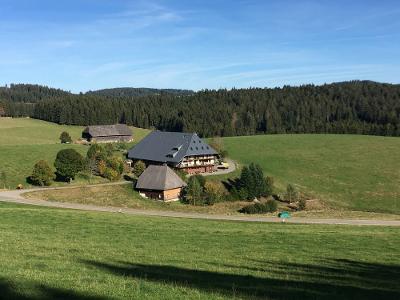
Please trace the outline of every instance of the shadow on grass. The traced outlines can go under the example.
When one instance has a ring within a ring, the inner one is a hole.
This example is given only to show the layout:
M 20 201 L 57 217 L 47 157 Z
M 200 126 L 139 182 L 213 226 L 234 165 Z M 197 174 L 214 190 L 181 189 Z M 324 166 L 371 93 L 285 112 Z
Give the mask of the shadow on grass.
M 260 277 L 248 275 L 233 274 L 191 269 L 165 265 L 152 265 L 122 262 L 116 263 L 107 263 L 92 261 L 83 261 L 84 263 L 120 276 L 129 276 L 145 280 L 189 287 L 230 297 L 254 298 L 293 299 L 394 299 L 400 299 L 400 289 L 398 285 L 400 267 L 378 264 L 364 263 L 348 260 L 333 260 L 327 264 L 319 266 L 296 264 L 265 265 L 256 269 L 238 266 L 237 268 L 243 270 L 268 272 L 269 277 Z
M 29 291 L 33 291 L 35 295 L 27 295 L 19 290 L 22 290 L 14 284 L 4 279 L 0 279 L 0 299 L 3 300 L 19 299 L 20 300 L 48 300 L 52 299 L 65 300 L 69 299 L 74 300 L 104 300 L 109 298 L 101 297 L 84 295 L 74 291 L 70 290 L 48 287 L 41 285 L 36 286 L 29 283 Z

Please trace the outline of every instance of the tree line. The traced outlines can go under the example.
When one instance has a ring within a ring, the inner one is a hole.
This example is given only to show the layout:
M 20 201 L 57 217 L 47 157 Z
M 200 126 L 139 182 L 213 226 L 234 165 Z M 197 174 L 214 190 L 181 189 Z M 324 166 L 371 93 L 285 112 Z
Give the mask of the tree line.
M 202 136 L 225 136 L 284 133 L 344 133 L 392 136 L 400 136 L 400 85 L 385 84 L 368 81 L 350 81 L 346 82 L 321 85 L 305 85 L 297 87 L 285 86 L 281 88 L 261 88 L 205 90 L 194 93 L 159 93 L 142 96 L 126 96 L 117 89 L 115 92 L 78 94 L 64 93 L 48 96 L 34 103 L 22 113 L 23 108 L 18 108 L 19 112 L 13 112 L 5 105 L 6 114 L 16 116 L 25 114 L 36 118 L 61 124 L 86 125 L 123 123 L 139 127 L 173 131 L 197 132 Z M 27 102 L 12 102 L 26 108 Z

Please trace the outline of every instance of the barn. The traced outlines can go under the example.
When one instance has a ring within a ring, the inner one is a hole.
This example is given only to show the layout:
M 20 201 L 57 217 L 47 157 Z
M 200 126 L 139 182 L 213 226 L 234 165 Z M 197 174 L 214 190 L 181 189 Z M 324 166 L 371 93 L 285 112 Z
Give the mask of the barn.
M 136 184 L 136 188 L 142 196 L 148 198 L 155 199 L 163 201 L 171 201 L 178 200 L 180 196 L 182 188 L 187 185 L 173 170 L 166 165 L 151 165 L 145 169 L 145 170 L 139 177 Z
M 147 165 L 167 164 L 171 167 L 182 170 L 190 174 L 213 172 L 217 164 L 218 157 L 218 153 L 195 133 L 167 132 L 157 131 L 153 131 L 142 140 L 128 152 L 128 158 L 134 161 L 142 160 Z
M 104 143 L 111 142 L 130 142 L 133 138 L 131 129 L 127 125 L 123 124 L 117 124 L 115 125 L 105 125 L 87 126 L 82 133 L 82 138 L 90 142 Z

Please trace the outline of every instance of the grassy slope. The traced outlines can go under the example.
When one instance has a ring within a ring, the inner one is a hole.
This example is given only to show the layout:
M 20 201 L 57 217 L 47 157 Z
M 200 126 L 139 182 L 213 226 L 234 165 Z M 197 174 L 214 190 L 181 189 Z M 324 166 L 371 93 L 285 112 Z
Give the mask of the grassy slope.
M 279 189 L 283 190 L 287 183 L 294 183 L 305 192 L 329 203 L 334 207 L 349 208 L 349 209 L 390 213 L 400 213 L 400 150 L 400 139 L 383 137 L 340 135 L 265 135 L 260 136 L 224 138 L 225 146 L 229 152 L 231 157 L 245 164 L 252 162 L 259 162 L 268 174 L 274 176 Z M 80 145 L 58 145 L 58 138 L 61 131 L 65 130 L 69 131 L 74 139 L 79 137 L 82 127 L 70 126 L 63 126 L 32 119 L 14 119 L 0 118 L 0 170 L 6 169 L 9 180 L 9 186 L 14 187 L 19 183 L 24 183 L 26 176 L 30 175 L 33 164 L 40 159 L 47 159 L 51 164 L 58 150 L 69 147 L 74 147 L 84 154 L 88 147 Z M 147 134 L 148 130 L 134 128 L 135 143 Z
M 24 194 L 25 197 L 33 199 L 41 199 L 58 202 L 64 202 L 118 207 L 128 208 L 177 211 L 209 213 L 214 214 L 237 214 L 239 209 L 244 205 L 248 205 L 248 202 L 229 202 L 219 203 L 213 206 L 198 206 L 186 205 L 180 202 L 169 202 L 155 201 L 143 198 L 138 192 L 133 189 L 131 184 L 125 184 L 127 185 L 109 186 L 83 187 L 78 187 L 70 189 L 51 190 L 47 191 L 32 192 Z
M 5 171 L 8 179 L 7 183 L 9 187 L 14 188 L 20 183 L 26 185 L 26 177 L 30 175 L 34 164 L 41 159 L 47 160 L 52 165 L 56 155 L 59 150 L 69 148 L 73 148 L 83 154 L 87 152 L 88 147 L 83 145 L 61 145 L 58 139 L 62 131 L 66 131 L 70 133 L 73 140 L 78 140 L 84 127 L 76 126 L 68 126 L 58 125 L 38 120 L 23 118 L 18 119 L 4 118 L 0 118 L 0 171 Z M 150 131 L 138 128 L 133 128 L 135 143 L 144 137 Z
M 400 258 L 398 250 L 400 245 L 400 228 L 243 223 L 128 216 L 116 214 L 61 210 L 0 203 L 0 238 L 1 242 L 0 261 L 0 286 L 2 299 L 28 297 L 22 299 L 51 299 L 57 297 L 87 299 L 91 296 L 100 296 L 124 299 L 247 299 L 252 297 L 282 299 L 320 298 L 329 299 L 395 299 L 400 297 L 400 288 L 397 281 L 400 275 Z
M 396 213 L 400 213 L 400 139 L 396 138 L 349 135 L 266 135 L 262 136 L 224 138 L 224 143 L 231 157 L 245 164 L 252 162 L 259 162 L 268 175 L 274 176 L 279 187 L 282 191 L 287 183 L 296 184 L 301 190 L 324 200 L 333 205 L 358 210 Z

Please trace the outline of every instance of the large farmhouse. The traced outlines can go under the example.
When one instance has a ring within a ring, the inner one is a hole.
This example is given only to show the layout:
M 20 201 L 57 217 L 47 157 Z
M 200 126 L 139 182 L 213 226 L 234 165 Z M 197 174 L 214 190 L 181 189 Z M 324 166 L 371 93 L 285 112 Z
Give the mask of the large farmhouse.
M 108 142 L 129 142 L 133 139 L 132 136 L 132 132 L 130 128 L 126 125 L 122 124 L 117 124 L 115 125 L 104 125 L 90 126 L 86 127 L 82 133 L 82 138 L 87 140 L 89 142 L 105 143 Z
M 181 169 L 190 174 L 202 173 L 215 171 L 215 167 L 217 163 L 218 153 L 194 133 L 164 132 L 158 131 L 154 131 L 148 135 L 128 152 L 128 157 L 134 161 L 142 160 L 147 165 L 167 164 L 172 167 Z
M 140 194 L 148 198 L 160 200 L 165 201 L 169 201 L 178 200 L 182 189 L 186 184 L 176 173 L 166 165 L 150 165 L 139 177 L 136 184 L 136 189 L 138 189 Z

